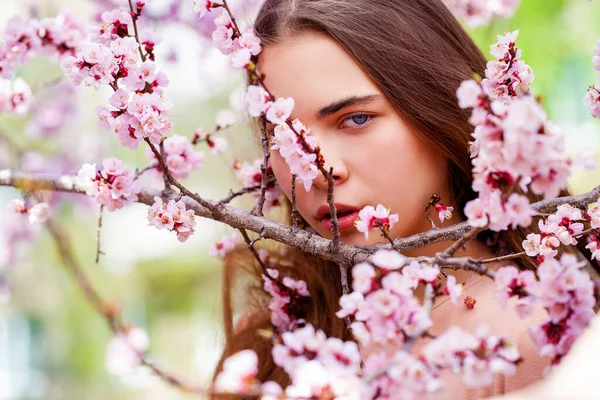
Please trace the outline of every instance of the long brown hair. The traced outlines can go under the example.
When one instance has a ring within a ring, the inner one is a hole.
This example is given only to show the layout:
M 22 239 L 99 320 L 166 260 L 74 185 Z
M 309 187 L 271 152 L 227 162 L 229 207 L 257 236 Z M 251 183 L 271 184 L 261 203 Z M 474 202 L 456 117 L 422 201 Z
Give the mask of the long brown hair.
M 442 153 L 447 159 L 452 202 L 456 209 L 462 211 L 467 201 L 477 197 L 472 188 L 472 166 L 468 150 L 468 144 L 473 127 L 467 122 L 471 111 L 459 109 L 455 93 L 460 83 L 476 75 L 483 76 L 487 64 L 483 54 L 440 0 L 265 0 L 255 21 L 254 30 L 265 47 L 306 31 L 325 33 L 338 42 L 375 83 L 419 138 Z M 270 354 L 271 346 L 259 333 L 261 329 L 271 329 L 267 295 L 261 289 L 262 283 L 260 270 L 247 250 L 231 253 L 224 262 L 223 298 L 226 344 L 217 372 L 221 369 L 224 358 L 243 349 L 255 349 L 259 358 L 259 378 L 263 381 L 272 380 L 286 386 L 290 382 L 282 369 L 274 365 Z M 284 248 L 285 254 L 278 257 L 285 260 L 279 267 L 283 274 L 307 281 L 312 300 L 303 309 L 304 319 L 330 336 L 352 341 L 351 333 L 335 315 L 342 292 L 338 267 L 334 264 L 290 248 Z M 478 239 L 486 241 L 497 252 L 519 253 L 528 230 L 521 230 L 497 233 L 485 232 Z M 233 318 L 234 294 L 241 294 L 247 317 L 234 329 Z M 529 256 L 512 261 L 522 268 L 535 268 L 535 263 Z

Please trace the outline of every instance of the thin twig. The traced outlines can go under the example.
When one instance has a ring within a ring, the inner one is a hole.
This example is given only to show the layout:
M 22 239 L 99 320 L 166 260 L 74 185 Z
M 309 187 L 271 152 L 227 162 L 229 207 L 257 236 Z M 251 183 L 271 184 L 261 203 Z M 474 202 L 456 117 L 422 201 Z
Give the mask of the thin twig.
M 102 220 L 104 205 L 101 205 L 99 210 L 99 214 L 97 228 L 97 242 L 96 257 L 95 261 L 97 265 L 98 264 L 100 256 L 100 254 L 105 254 L 101 251 L 101 247 L 100 240 L 101 236 Z
M 291 190 L 292 200 L 291 205 L 292 209 L 291 210 L 292 230 L 295 231 L 298 229 L 297 211 L 296 202 L 296 175 L 292 173 L 292 185 Z
M 270 155 L 269 146 L 269 142 L 266 129 L 266 119 L 264 116 L 260 119 L 261 123 L 261 140 L 263 151 L 263 161 L 261 165 L 261 190 L 258 202 L 254 212 L 254 214 L 259 216 L 263 216 L 263 208 L 266 197 L 268 174 L 268 166 Z
M 260 189 L 262 185 L 259 184 L 247 187 L 238 190 L 234 192 L 234 191 L 230 190 L 228 195 L 224 198 L 216 202 L 217 206 L 218 205 L 226 204 L 230 202 L 235 198 L 245 194 L 253 192 Z M 268 181 L 270 182 L 274 182 L 274 178 Z
M 146 62 L 146 58 L 143 52 L 141 43 L 139 37 L 137 26 L 137 17 L 138 19 L 137 11 L 134 11 L 133 5 L 131 0 L 128 0 L 129 6 L 131 11 L 131 15 L 134 29 L 134 36 L 138 44 L 138 48 L 141 58 L 142 62 Z
M 339 223 L 337 217 L 337 212 L 335 204 L 334 195 L 334 184 L 333 167 L 331 167 L 329 171 L 328 175 L 325 175 L 328 182 L 327 201 L 329 205 L 330 209 L 331 219 L 330 218 L 332 233 L 332 249 L 333 251 L 337 250 L 341 242 L 339 228 Z

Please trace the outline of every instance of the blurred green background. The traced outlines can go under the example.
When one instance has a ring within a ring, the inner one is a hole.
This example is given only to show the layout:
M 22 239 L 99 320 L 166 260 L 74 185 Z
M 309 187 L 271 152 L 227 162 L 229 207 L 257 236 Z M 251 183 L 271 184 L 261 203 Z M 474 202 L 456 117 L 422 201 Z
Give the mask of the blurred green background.
M 211 221 L 198 220 L 197 233 L 184 244 L 178 242 L 173 234 L 147 227 L 146 206 L 134 205 L 113 213 L 104 212 L 101 246 L 105 254 L 95 265 L 97 209 L 93 203 L 81 201 L 60 207 L 60 220 L 68 230 L 78 258 L 104 298 L 122 301 L 126 318 L 144 328 L 150 335 L 150 352 L 163 367 L 200 386 L 210 378 L 222 344 L 220 300 L 220 261 L 208 255 L 209 245 L 230 229 Z M 33 243 L 20 245 L 15 260 L 9 259 L 8 247 L 0 248 L 0 270 L 11 286 L 12 298 L 0 307 L 0 399 L 181 399 L 187 397 L 142 370 L 124 379 L 107 373 L 104 365 L 106 345 L 112 336 L 105 323 L 85 300 L 69 275 L 62 269 L 53 244 L 46 232 L 41 232 Z M 518 45 L 523 51 L 523 58 L 535 72 L 534 92 L 541 96 L 551 119 L 566 129 L 567 150 L 576 154 L 581 148 L 598 152 L 600 145 L 600 123 L 591 117 L 581 102 L 588 86 L 599 81 L 591 62 L 595 42 L 600 38 L 600 2 L 584 0 L 524 0 L 513 19 L 494 21 L 491 25 L 470 31 L 486 55 L 497 35 L 507 30 L 520 29 Z M 166 95 L 173 103 L 174 133 L 191 136 L 198 126 L 209 132 L 215 127 L 217 113 L 227 110 L 220 118 L 244 119 L 240 106 L 241 74 L 227 70 L 225 59 L 188 24 L 166 23 L 156 27 L 164 39 L 157 47 L 157 67 L 171 79 Z M 29 154 L 42 155 L 50 164 L 58 151 L 66 172 L 74 173 L 83 162 L 97 162 L 109 154 L 122 158 L 130 167 L 145 166 L 144 149 L 131 151 L 120 146 L 111 134 L 96 127 L 95 106 L 106 103 L 110 93 L 86 88 L 77 88 L 74 108 L 60 133 L 48 138 L 32 135 L 30 120 L 0 116 L 0 132 Z M 241 123 L 223 133 L 230 143 L 230 152 L 215 156 L 206 151 L 205 166 L 185 181 L 189 187 L 210 198 L 221 198 L 231 187 L 238 188 L 231 167 L 233 160 L 251 161 L 260 154 L 245 124 Z M 3 0 L 0 6 L 0 28 L 14 15 L 28 16 L 33 7 L 40 17 L 53 16 L 66 8 L 82 19 L 90 19 L 98 5 L 88 0 L 47 0 L 41 1 Z M 62 76 L 56 63 L 37 57 L 16 73 L 34 87 Z M 570 186 L 577 193 L 588 190 L 600 181 L 598 171 L 574 173 Z M 8 230 L 7 204 L 19 194 L 10 188 L 0 188 L 0 231 Z M 5 147 L 0 153 L 3 167 L 15 166 L 16 152 Z M 172 0 L 155 0 L 151 6 L 158 12 L 168 7 Z M 40 98 L 55 99 L 59 94 L 39 88 Z M 194 20 L 189 2 L 183 10 L 186 21 Z M 252 203 L 247 199 L 233 204 L 248 209 Z M 159 187 L 154 180 L 146 183 Z

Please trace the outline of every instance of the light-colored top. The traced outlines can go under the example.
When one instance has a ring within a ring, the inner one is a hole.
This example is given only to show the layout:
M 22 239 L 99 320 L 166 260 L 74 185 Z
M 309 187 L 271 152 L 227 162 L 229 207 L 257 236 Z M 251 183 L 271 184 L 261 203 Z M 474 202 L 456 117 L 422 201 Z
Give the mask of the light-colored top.
M 476 300 L 475 307 L 471 311 L 461 304 L 454 305 L 447 297 L 438 299 L 432 310 L 433 325 L 430 332 L 434 335 L 439 335 L 452 326 L 457 326 L 474 333 L 483 322 L 489 329 L 489 333 L 493 335 L 503 335 L 510 341 L 516 344 L 523 361 L 518 365 L 516 374 L 510 377 L 496 376 L 492 385 L 482 388 L 470 388 L 462 383 L 461 377 L 449 372 L 443 375 L 445 387 L 436 392 L 421 398 L 418 400 L 469 400 L 482 399 L 525 387 L 543 378 L 544 370 L 549 364 L 549 359 L 539 356 L 537 347 L 530 337 L 528 327 L 535 323 L 541 323 L 547 316 L 546 311 L 540 308 L 528 319 L 521 320 L 514 309 L 515 298 L 510 299 L 505 308 L 501 307 L 494 294 L 494 283 L 490 278 L 478 276 L 464 284 L 463 289 L 464 296 L 470 296 Z M 422 344 L 415 348 L 417 352 Z

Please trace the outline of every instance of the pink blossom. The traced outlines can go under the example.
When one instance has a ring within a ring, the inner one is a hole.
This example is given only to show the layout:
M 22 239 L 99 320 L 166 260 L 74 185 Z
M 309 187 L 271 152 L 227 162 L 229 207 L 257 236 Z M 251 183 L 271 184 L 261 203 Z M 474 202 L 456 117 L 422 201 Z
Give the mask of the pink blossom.
M 308 153 L 298 139 L 298 134 L 286 124 L 276 126 L 273 135 L 273 143 L 271 147 L 272 150 L 278 150 L 280 154 L 285 160 L 292 174 L 296 175 L 296 179 L 303 185 L 306 191 L 310 190 L 313 180 L 318 176 L 319 171 L 316 165 L 316 154 L 312 153 Z M 306 141 L 312 148 L 316 147 L 316 139 L 310 135 L 308 130 L 302 133 Z M 295 124 L 298 126 L 299 121 Z
M 223 369 L 217 376 L 214 383 L 214 390 L 222 393 L 251 394 L 258 389 L 258 382 L 256 378 L 258 371 L 258 358 L 255 352 L 251 350 L 243 350 L 229 357 L 223 362 Z
M 373 278 L 375 277 L 375 271 L 373 267 L 368 263 L 361 263 L 356 265 L 352 269 L 353 283 L 353 290 L 363 294 L 367 293 L 371 290 L 373 282 Z
M 456 284 L 456 278 L 449 274 L 446 280 L 446 284 L 443 290 L 444 294 L 449 296 L 451 301 L 456 305 L 458 301 L 462 294 L 462 284 Z
M 30 223 L 42 223 L 46 221 L 49 217 L 49 207 L 47 203 L 43 202 L 35 205 L 28 210 L 29 218 Z
M 457 95 L 460 108 L 474 108 L 478 107 L 480 103 L 483 100 L 481 86 L 472 80 L 462 81 L 457 91 Z
M 399 219 L 397 214 L 390 214 L 390 210 L 385 208 L 383 205 L 379 204 L 375 208 L 371 206 L 366 206 L 359 211 L 358 219 L 355 221 L 355 225 L 358 231 L 364 233 L 366 238 L 368 238 L 369 230 L 375 228 L 383 228 L 387 233 L 391 228 Z
M 513 296 L 517 296 L 521 298 L 528 296 L 530 291 L 537 289 L 537 281 L 535 278 L 535 274 L 531 271 L 518 271 L 514 266 L 501 267 L 496 273 L 495 280 L 495 294 L 501 306 L 505 307 L 508 299 Z
M 138 327 L 134 327 L 127 333 L 120 333 L 111 340 L 107 346 L 106 359 L 106 367 L 109 372 L 116 375 L 124 375 L 132 372 L 135 368 L 139 366 L 142 360 L 143 354 L 147 349 L 149 345 L 149 339 L 146 333 Z
M 444 2 L 451 12 L 459 19 L 463 21 L 468 27 L 473 28 L 483 25 L 489 24 L 493 18 L 499 17 L 508 18 L 512 17 L 518 5 L 520 0 L 496 0 L 492 1 L 484 0 L 444 0 Z
M 381 250 L 376 251 L 373 255 L 369 257 L 369 261 L 376 266 L 382 269 L 389 270 L 395 270 L 400 268 L 405 264 L 406 257 L 398 252 L 393 250 L 385 250 L 381 249 Z
M 279 332 L 291 331 L 297 326 L 305 322 L 299 315 L 295 315 L 292 310 L 298 309 L 295 303 L 303 301 L 303 299 L 311 296 L 304 281 L 300 280 L 296 280 L 285 276 L 281 282 L 278 281 L 279 275 L 279 270 L 268 268 L 267 270 L 268 276 L 263 274 L 264 290 L 272 296 L 268 306 L 271 311 L 271 323 L 277 328 Z M 268 258 L 262 262 L 268 262 Z
M 236 177 L 242 184 L 244 188 L 254 187 L 257 188 L 260 186 L 262 175 L 261 167 L 263 162 L 263 157 L 254 160 L 253 164 L 244 163 L 240 165 L 237 162 L 234 166 Z M 275 183 L 268 183 L 265 195 L 265 202 L 263 205 L 263 211 L 267 212 L 275 206 L 279 204 L 279 199 L 282 194 L 280 187 Z M 260 195 L 260 191 L 255 189 L 252 193 L 255 198 L 258 199 Z M 273 175 L 271 167 L 267 166 L 267 175 L 272 176 Z
M 131 202 L 137 201 L 137 195 L 141 188 L 133 180 L 132 172 L 124 165 L 122 161 L 114 158 L 103 159 L 103 170 L 97 170 L 95 164 L 84 164 L 78 172 L 78 184 L 85 188 L 87 196 L 93 196 L 99 204 L 104 205 L 109 211 L 113 211 L 122 207 Z
M 118 108 L 123 110 L 127 108 L 128 106 L 129 99 L 130 95 L 126 90 L 119 88 L 121 89 L 116 90 L 111 97 L 110 96 L 109 102 L 113 107 Z
M 0 78 L 0 113 L 4 112 L 8 112 L 20 117 L 25 116 L 29 111 L 34 101 L 31 89 L 27 83 L 21 78 L 17 76 L 12 83 L 8 80 Z
M 599 237 L 595 235 L 590 235 L 590 242 L 584 247 L 587 248 L 591 253 L 591 258 L 600 261 L 600 237 Z
M 222 258 L 237 246 L 240 241 L 240 236 L 237 231 L 232 234 L 223 236 L 216 242 L 211 245 L 209 249 L 209 255 L 213 256 L 217 256 Z
M 199 13 L 198 18 L 202 17 L 213 8 L 221 6 L 223 4 L 222 0 L 193 0 L 193 8 L 194 12 Z
M 272 105 L 272 101 L 270 101 L 270 95 L 262 87 L 254 85 L 249 85 L 246 93 L 245 100 L 249 114 L 254 117 L 258 117 L 264 112 Z
M 295 104 L 293 98 L 279 98 L 269 106 L 266 112 L 266 117 L 268 121 L 274 124 L 280 125 L 285 124 L 287 120 L 290 116 Z
M 446 219 L 451 219 L 452 215 L 453 207 L 449 206 L 446 206 L 442 204 L 439 203 L 434 206 L 439 215 L 440 222 L 442 222 Z
M 261 51 L 260 39 L 254 34 L 255 33 L 248 29 L 244 32 L 239 40 L 240 45 L 244 48 L 248 49 L 252 55 L 258 55 Z
M 163 144 L 165 156 L 165 161 L 169 171 L 176 179 L 184 179 L 188 177 L 190 173 L 201 168 L 204 161 L 204 153 L 195 151 L 192 142 L 187 137 L 179 135 L 172 135 L 164 140 Z M 158 164 L 155 154 L 150 148 L 147 148 L 146 155 L 150 160 Z M 162 169 L 158 167 L 154 170 L 158 176 L 162 176 Z
M 186 209 L 185 203 L 181 200 L 178 201 L 170 200 L 165 204 L 160 197 L 154 196 L 155 203 L 148 209 L 148 217 L 149 225 L 152 225 L 159 229 L 166 229 L 175 232 L 179 241 L 184 242 L 194 233 L 194 226 L 196 225 L 194 211 Z

